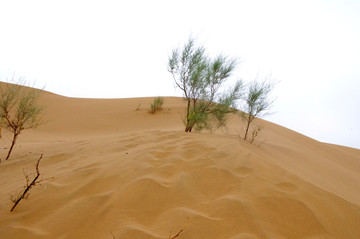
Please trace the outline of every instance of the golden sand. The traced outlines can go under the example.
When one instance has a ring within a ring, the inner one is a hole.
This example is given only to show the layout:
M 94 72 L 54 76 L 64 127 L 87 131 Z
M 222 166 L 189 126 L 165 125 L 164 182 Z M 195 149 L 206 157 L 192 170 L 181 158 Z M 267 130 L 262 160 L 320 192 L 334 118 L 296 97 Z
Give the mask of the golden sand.
M 322 143 L 280 126 L 266 121 L 261 121 L 264 127 L 260 141 L 255 146 L 239 139 L 238 135 L 243 127 L 239 118 L 232 116 L 227 131 L 219 130 L 213 133 L 185 133 L 182 118 L 185 105 L 181 98 L 165 98 L 164 111 L 152 115 L 148 113 L 153 98 L 115 99 L 86 99 L 68 98 L 45 92 L 41 97 L 41 104 L 46 106 L 45 116 L 47 123 L 34 130 L 24 131 L 20 136 L 10 160 L 0 163 L 0 238 L 98 239 L 102 238 L 133 239 L 164 239 L 179 232 L 189 220 L 189 224 L 177 238 L 196 239 L 258 239 L 262 238 L 287 239 L 360 239 L 360 150 Z M 32 188 L 28 199 L 22 201 L 13 212 L 9 212 L 12 205 L 9 196 L 20 191 L 26 183 L 22 171 L 34 172 L 34 166 L 40 154 L 44 155 L 40 166 L 41 178 L 51 178 Z M 3 148 L 9 146 L 11 135 L 4 130 L 0 142 L 2 159 L 7 151 Z

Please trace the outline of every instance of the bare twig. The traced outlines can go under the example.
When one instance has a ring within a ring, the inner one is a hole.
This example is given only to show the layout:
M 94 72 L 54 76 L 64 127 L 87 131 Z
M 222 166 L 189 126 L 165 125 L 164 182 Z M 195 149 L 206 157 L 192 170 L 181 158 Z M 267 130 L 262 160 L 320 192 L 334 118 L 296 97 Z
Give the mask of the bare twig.
M 251 143 L 253 143 L 258 136 L 259 136 L 260 132 L 263 128 L 264 127 L 260 125 L 256 125 L 251 134 L 251 137 L 249 141 Z
M 169 239 L 174 239 L 180 235 L 186 228 L 189 224 L 190 223 L 190 219 L 188 216 L 188 219 L 185 225 L 177 234 L 172 237 L 171 238 L 171 233 L 170 231 Z
M 36 166 L 36 170 L 37 174 L 36 176 L 30 184 L 29 183 L 29 175 L 24 173 L 26 180 L 26 185 L 27 185 L 24 191 L 21 195 L 16 196 L 11 200 L 15 203 L 14 204 L 10 211 L 13 211 L 18 204 L 22 199 L 26 198 L 28 194 L 30 189 L 42 180 L 38 181 L 37 181 L 40 175 L 39 166 L 40 161 L 42 158 L 43 154 L 41 154 L 40 157 L 37 162 Z

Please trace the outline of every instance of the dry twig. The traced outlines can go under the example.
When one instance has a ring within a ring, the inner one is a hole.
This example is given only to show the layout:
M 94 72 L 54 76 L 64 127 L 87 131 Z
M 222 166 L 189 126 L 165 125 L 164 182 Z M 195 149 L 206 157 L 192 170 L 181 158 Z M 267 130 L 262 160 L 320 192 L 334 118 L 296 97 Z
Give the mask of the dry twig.
M 13 197 L 12 198 L 11 200 L 15 203 L 14 204 L 10 211 L 13 211 L 18 204 L 22 199 L 27 198 L 29 191 L 31 188 L 41 181 L 42 180 L 37 181 L 40 175 L 39 166 L 40 161 L 42 158 L 43 154 L 41 154 L 40 157 L 37 162 L 36 167 L 36 171 L 37 175 L 36 176 L 30 184 L 29 183 L 29 175 L 24 172 L 25 177 L 26 181 L 26 187 L 23 193 Z
M 180 235 L 186 228 L 189 224 L 190 223 L 190 219 L 188 216 L 188 219 L 185 225 L 177 234 L 172 237 L 171 238 L 171 233 L 170 231 L 169 239 L 174 239 Z

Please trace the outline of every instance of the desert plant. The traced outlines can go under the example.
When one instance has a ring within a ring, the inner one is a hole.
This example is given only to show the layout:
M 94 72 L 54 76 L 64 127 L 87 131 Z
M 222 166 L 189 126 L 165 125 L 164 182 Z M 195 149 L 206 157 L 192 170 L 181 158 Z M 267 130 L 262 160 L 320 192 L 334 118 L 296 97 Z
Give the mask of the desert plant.
M 40 183 L 42 180 L 39 179 L 40 174 L 39 167 L 40 160 L 41 160 L 43 155 L 41 154 L 37 162 L 35 167 L 36 171 L 36 175 L 34 179 L 30 182 L 29 176 L 30 175 L 24 172 L 24 175 L 26 180 L 26 184 L 25 189 L 23 192 L 15 194 L 11 196 L 11 200 L 14 204 L 11 209 L 12 212 L 21 200 L 28 197 L 30 189 L 34 186 Z
M 13 133 L 13 137 L 11 145 L 5 160 L 8 160 L 18 137 L 20 133 L 24 130 L 37 127 L 43 123 L 41 116 L 43 109 L 37 102 L 39 97 L 40 91 L 32 88 L 25 87 L 25 82 L 21 79 L 15 84 L 0 84 L 0 125 L 9 130 Z
M 160 97 L 155 97 L 157 98 L 154 98 L 152 105 L 151 103 L 151 108 L 150 112 L 151 114 L 155 114 L 156 112 L 161 111 L 163 110 L 162 106 L 164 102 L 164 99 Z
M 174 49 L 168 60 L 168 71 L 172 74 L 176 87 L 182 90 L 185 99 L 187 103 L 185 121 L 185 132 L 191 132 L 194 127 L 199 131 L 205 128 L 219 127 L 225 124 L 227 114 L 233 112 L 235 107 L 235 103 L 240 97 L 243 86 L 241 81 L 237 81 L 235 85 L 227 92 L 223 90 L 224 83 L 232 74 L 236 67 L 237 63 L 236 59 L 230 59 L 226 56 L 220 55 L 212 59 L 205 54 L 205 48 L 202 46 L 196 46 L 195 40 L 190 38 L 182 49 Z M 214 126 L 213 122 L 218 122 Z
M 242 119 L 245 121 L 246 125 L 245 131 L 243 139 L 248 141 L 252 143 L 259 134 L 263 127 L 258 125 L 254 127 L 252 132 L 250 132 L 251 125 L 255 122 L 256 117 L 263 116 L 269 114 L 269 111 L 275 99 L 269 97 L 274 87 L 275 83 L 269 79 L 265 79 L 265 80 L 261 82 L 257 80 L 250 82 L 245 93 L 244 104 L 241 114 Z

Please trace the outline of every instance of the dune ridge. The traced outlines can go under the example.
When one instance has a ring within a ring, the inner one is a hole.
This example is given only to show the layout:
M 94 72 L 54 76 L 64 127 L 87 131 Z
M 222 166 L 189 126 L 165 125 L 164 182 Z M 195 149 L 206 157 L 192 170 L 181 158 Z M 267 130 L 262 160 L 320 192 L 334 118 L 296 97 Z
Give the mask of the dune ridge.
M 47 124 L 25 133 L 20 136 L 12 159 L 0 165 L 0 238 L 113 238 L 168 238 L 170 233 L 175 234 L 183 227 L 189 217 L 191 222 L 178 238 L 225 238 L 229 239 L 292 238 L 307 239 L 360 238 L 360 150 L 322 143 L 270 122 L 262 121 L 265 126 L 261 139 L 261 146 L 250 144 L 239 139 L 237 135 L 242 123 L 233 115 L 230 120 L 227 131 L 219 130 L 213 133 L 184 133 L 181 116 L 184 111 L 184 103 L 182 99 L 174 97 L 165 98 L 164 111 L 153 115 L 148 114 L 148 110 L 153 98 L 113 99 L 85 99 L 69 98 L 45 92 L 40 100 L 46 107 Z M 34 163 L 40 154 L 45 155 L 40 166 L 43 178 L 54 177 L 32 189 L 29 198 L 20 203 L 14 212 L 10 213 L 11 202 L 8 197 L 24 186 L 23 170 L 34 171 Z M 8 133 L 4 132 L 0 141 L 3 155 L 9 138 Z

